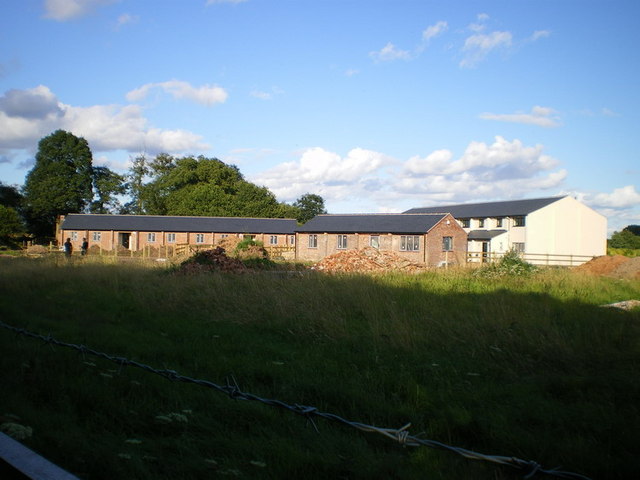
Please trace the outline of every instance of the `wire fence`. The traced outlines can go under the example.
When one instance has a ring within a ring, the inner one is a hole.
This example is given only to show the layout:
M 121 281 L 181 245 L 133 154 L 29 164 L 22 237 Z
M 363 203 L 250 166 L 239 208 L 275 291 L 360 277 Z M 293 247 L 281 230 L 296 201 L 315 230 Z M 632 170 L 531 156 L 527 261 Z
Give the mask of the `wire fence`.
M 123 357 L 112 355 L 92 349 L 84 345 L 79 345 L 61 341 L 49 335 L 43 335 L 10 325 L 0 320 L 0 327 L 24 336 L 41 340 L 46 343 L 75 350 L 85 355 L 90 355 L 101 358 L 114 363 L 121 367 L 129 366 L 138 368 L 173 381 L 191 383 L 212 389 L 225 394 L 232 399 L 256 401 L 266 405 L 283 409 L 304 417 L 313 425 L 314 429 L 318 431 L 313 417 L 318 417 L 352 427 L 360 431 L 380 434 L 403 445 L 414 447 L 424 446 L 447 451 L 457 454 L 469 459 L 485 461 L 515 468 L 520 472 L 526 480 L 541 474 L 567 479 L 592 480 L 581 474 L 561 470 L 557 468 L 544 468 L 537 462 L 514 457 L 484 454 L 458 447 L 451 446 L 437 441 L 423 438 L 409 433 L 411 422 L 399 428 L 385 428 L 347 420 L 335 414 L 320 411 L 315 407 L 297 404 L 290 404 L 279 400 L 265 398 L 241 390 L 234 378 L 228 379 L 225 385 L 220 385 L 207 380 L 194 378 L 180 374 L 174 370 L 160 369 Z

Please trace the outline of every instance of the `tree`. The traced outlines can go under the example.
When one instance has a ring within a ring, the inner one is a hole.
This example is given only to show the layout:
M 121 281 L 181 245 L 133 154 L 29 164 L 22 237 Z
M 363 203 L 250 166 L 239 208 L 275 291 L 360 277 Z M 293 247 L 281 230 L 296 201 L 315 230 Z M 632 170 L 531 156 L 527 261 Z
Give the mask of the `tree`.
M 22 205 L 22 196 L 18 188 L 14 186 L 6 185 L 0 182 L 0 243 L 10 245 L 14 244 L 15 237 L 21 236 L 25 232 L 23 220 L 20 213 Z
M 90 209 L 91 213 L 101 214 L 116 213 L 120 208 L 120 202 L 115 195 L 121 195 L 126 193 L 125 178 L 106 167 L 101 166 L 92 168 L 93 185 L 95 197 L 91 204 Z
M 622 231 L 613 233 L 609 242 L 609 247 L 614 248 L 636 249 L 640 249 L 640 235 L 635 234 L 632 232 L 637 231 L 638 227 L 637 225 L 632 225 L 625 227 Z
M 317 215 L 327 213 L 324 203 L 324 199 L 320 195 L 307 193 L 298 198 L 294 203 L 293 206 L 300 210 L 296 218 L 299 223 L 303 224 L 305 223 Z
M 58 130 L 50 135 L 40 140 L 33 169 L 27 175 L 24 190 L 25 213 L 31 230 L 38 236 L 53 236 L 57 215 L 82 212 L 91 202 L 93 196 L 92 153 L 86 140 L 63 130 Z
M 129 175 L 130 186 L 129 190 L 135 201 L 130 205 L 138 208 L 136 212 L 153 215 L 236 216 L 271 218 L 282 218 L 291 212 L 292 207 L 279 203 L 273 194 L 268 189 L 246 181 L 236 166 L 227 164 L 215 158 L 207 158 L 203 156 L 176 158 L 166 154 L 160 154 L 154 160 L 138 159 L 133 165 Z M 143 183 L 145 176 L 149 177 L 149 182 Z

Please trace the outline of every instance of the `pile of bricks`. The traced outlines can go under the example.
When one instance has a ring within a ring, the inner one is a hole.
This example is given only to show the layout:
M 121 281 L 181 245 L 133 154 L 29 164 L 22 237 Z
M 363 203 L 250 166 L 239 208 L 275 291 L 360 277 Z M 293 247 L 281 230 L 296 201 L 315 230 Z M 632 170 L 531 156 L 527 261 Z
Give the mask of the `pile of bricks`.
M 361 250 L 349 250 L 329 256 L 314 265 L 313 269 L 318 271 L 331 272 L 352 272 L 356 273 L 365 272 L 379 272 L 394 271 L 413 272 L 424 271 L 425 265 L 414 263 L 391 252 L 381 251 L 375 248 L 368 247 Z

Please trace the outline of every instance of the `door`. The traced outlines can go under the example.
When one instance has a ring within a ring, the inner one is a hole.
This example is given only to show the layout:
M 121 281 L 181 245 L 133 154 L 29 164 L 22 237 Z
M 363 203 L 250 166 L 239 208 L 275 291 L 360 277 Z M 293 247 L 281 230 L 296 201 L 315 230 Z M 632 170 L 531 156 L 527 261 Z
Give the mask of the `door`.
M 118 245 L 124 248 L 129 249 L 130 242 L 130 238 L 131 234 L 127 232 L 123 233 L 122 232 L 118 234 Z

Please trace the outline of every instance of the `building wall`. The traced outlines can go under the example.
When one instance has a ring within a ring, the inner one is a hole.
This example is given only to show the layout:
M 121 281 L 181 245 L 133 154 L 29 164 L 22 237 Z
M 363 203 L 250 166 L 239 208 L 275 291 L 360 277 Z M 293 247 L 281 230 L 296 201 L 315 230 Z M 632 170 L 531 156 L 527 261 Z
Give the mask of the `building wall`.
M 403 235 L 387 233 L 373 234 L 363 234 L 355 233 L 339 234 L 347 236 L 347 249 L 338 249 L 338 233 L 298 233 L 296 241 L 296 260 L 317 262 L 328 256 L 347 250 L 362 249 L 371 246 L 371 236 L 377 236 L 379 244 L 378 248 L 382 251 L 390 251 L 414 263 L 424 263 L 434 266 L 444 262 L 453 263 L 464 263 L 467 246 L 467 234 L 451 216 L 447 216 L 427 233 L 419 235 L 419 249 L 415 251 L 401 251 L 402 239 Z M 450 252 L 443 251 L 443 239 L 446 235 L 452 237 L 454 249 Z M 317 247 L 309 247 L 309 238 L 312 234 L 317 236 Z
M 566 197 L 532 213 L 527 218 L 525 247 L 527 252 L 544 254 L 597 256 L 606 255 L 607 221 L 605 217 L 571 197 Z
M 137 251 L 149 247 L 169 247 L 180 244 L 199 245 L 216 245 L 228 237 L 242 238 L 246 235 L 232 232 L 226 233 L 201 233 L 202 241 L 198 243 L 198 233 L 190 232 L 159 232 L 137 231 L 107 231 L 85 230 L 60 230 L 58 238 L 59 245 L 63 244 L 67 238 L 72 238 L 72 244 L 75 251 L 80 249 L 83 238 L 88 238 L 89 248 L 96 246 L 104 250 L 113 250 L 114 245 L 121 249 L 121 239 L 120 234 L 129 234 L 129 250 Z M 273 246 L 291 246 L 296 236 L 284 234 L 247 234 L 257 241 L 263 242 L 266 247 Z M 169 241 L 168 234 L 172 234 L 176 237 L 174 242 Z M 276 244 L 271 243 L 271 236 L 275 237 Z M 94 234 L 99 234 L 99 240 L 95 239 Z M 149 235 L 154 233 L 155 237 L 150 238 Z

